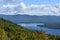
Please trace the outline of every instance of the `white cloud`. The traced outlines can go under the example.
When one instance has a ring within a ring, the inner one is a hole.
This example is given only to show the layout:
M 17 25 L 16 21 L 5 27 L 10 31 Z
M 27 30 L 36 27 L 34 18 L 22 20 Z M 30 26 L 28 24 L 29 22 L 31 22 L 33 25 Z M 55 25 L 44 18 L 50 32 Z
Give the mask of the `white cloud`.
M 42 11 L 40 10 L 44 11 L 42 12 L 47 11 L 44 13 L 48 12 L 48 15 L 51 11 L 54 15 L 56 14 L 60 14 L 60 10 L 59 7 L 60 5 L 56 6 L 59 8 L 56 8 L 56 7 L 49 4 L 50 5 L 31 5 L 31 9 L 34 10 L 32 9 L 37 10 L 39 10 L 40 12 L 39 13 Z M 49 11 L 50 11 L 50 12 L 49 13 Z
M 55 7 L 57 8 L 59 13 L 60 13 L 60 3 L 58 3 Z
M 0 13 L 5 14 L 14 14 L 15 11 L 14 10 L 15 5 L 4 5 L 0 7 Z
M 58 3 L 57 5 L 56 3 L 56 8 L 59 8 L 60 10 L 60 3 Z
M 26 5 L 23 3 L 21 3 L 20 6 L 24 9 L 26 9 Z
M 17 14 L 21 14 L 34 15 L 60 15 L 60 5 L 59 4 L 55 6 L 49 5 L 51 4 L 47 5 L 42 4 L 40 5 L 35 5 L 33 4 L 29 6 L 27 6 L 23 3 L 19 3 L 21 4 L 13 5 L 11 5 L 7 4 L 9 5 L 4 5 L 0 7 L 0 15 L 2 13 L 3 14 L 7 14 L 12 15 Z
M 58 14 L 59 13 L 59 9 L 55 7 L 51 7 L 50 9 L 53 13 L 57 13 Z

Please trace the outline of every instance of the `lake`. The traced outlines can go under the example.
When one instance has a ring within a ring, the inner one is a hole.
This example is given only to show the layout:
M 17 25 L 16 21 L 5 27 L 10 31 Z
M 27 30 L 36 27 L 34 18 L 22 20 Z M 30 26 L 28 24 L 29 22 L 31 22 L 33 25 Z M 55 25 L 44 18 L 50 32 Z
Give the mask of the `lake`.
M 58 35 L 56 34 L 60 35 L 60 29 L 50 29 L 46 27 L 40 27 L 36 25 L 40 25 L 40 23 L 36 24 L 38 23 L 32 23 L 34 24 L 30 23 L 32 24 L 18 24 L 28 29 L 33 30 L 37 30 L 38 31 L 42 29 L 48 34 L 51 34 Z

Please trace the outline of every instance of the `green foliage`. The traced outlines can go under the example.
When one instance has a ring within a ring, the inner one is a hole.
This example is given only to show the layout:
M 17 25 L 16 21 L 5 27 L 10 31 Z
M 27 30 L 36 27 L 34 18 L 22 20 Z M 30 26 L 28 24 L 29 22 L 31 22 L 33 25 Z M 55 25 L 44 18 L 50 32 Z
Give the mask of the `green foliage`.
M 51 35 L 46 34 L 43 29 L 39 32 L 31 30 L 29 30 L 25 28 L 23 28 L 23 27 L 9 21 L 5 20 L 1 18 L 0 19 L 0 40 L 60 40 L 60 37 L 59 36 Z
M 0 28 L 0 40 L 9 40 L 4 30 Z

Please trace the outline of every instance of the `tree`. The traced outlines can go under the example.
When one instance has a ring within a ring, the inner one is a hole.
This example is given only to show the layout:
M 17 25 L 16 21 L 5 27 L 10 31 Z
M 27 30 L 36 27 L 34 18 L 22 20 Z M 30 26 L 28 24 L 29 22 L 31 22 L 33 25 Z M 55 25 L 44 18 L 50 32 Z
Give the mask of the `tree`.
M 40 38 L 43 40 L 48 40 L 48 35 L 44 33 L 46 32 L 42 29 L 41 30 L 39 33 Z
M 4 30 L 0 28 L 0 40 L 9 40 Z

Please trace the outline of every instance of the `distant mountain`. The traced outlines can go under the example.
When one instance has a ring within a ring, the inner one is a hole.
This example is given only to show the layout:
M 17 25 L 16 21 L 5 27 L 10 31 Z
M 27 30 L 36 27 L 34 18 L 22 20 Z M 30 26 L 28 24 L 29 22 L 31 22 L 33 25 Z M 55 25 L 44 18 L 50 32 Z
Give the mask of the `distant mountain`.
M 46 16 L 36 16 L 32 15 L 34 16 L 26 15 L 0 15 L 0 18 L 5 18 L 3 19 L 9 20 L 18 24 L 21 23 L 51 23 L 56 22 L 60 22 L 60 16 L 48 16 L 50 15 Z

